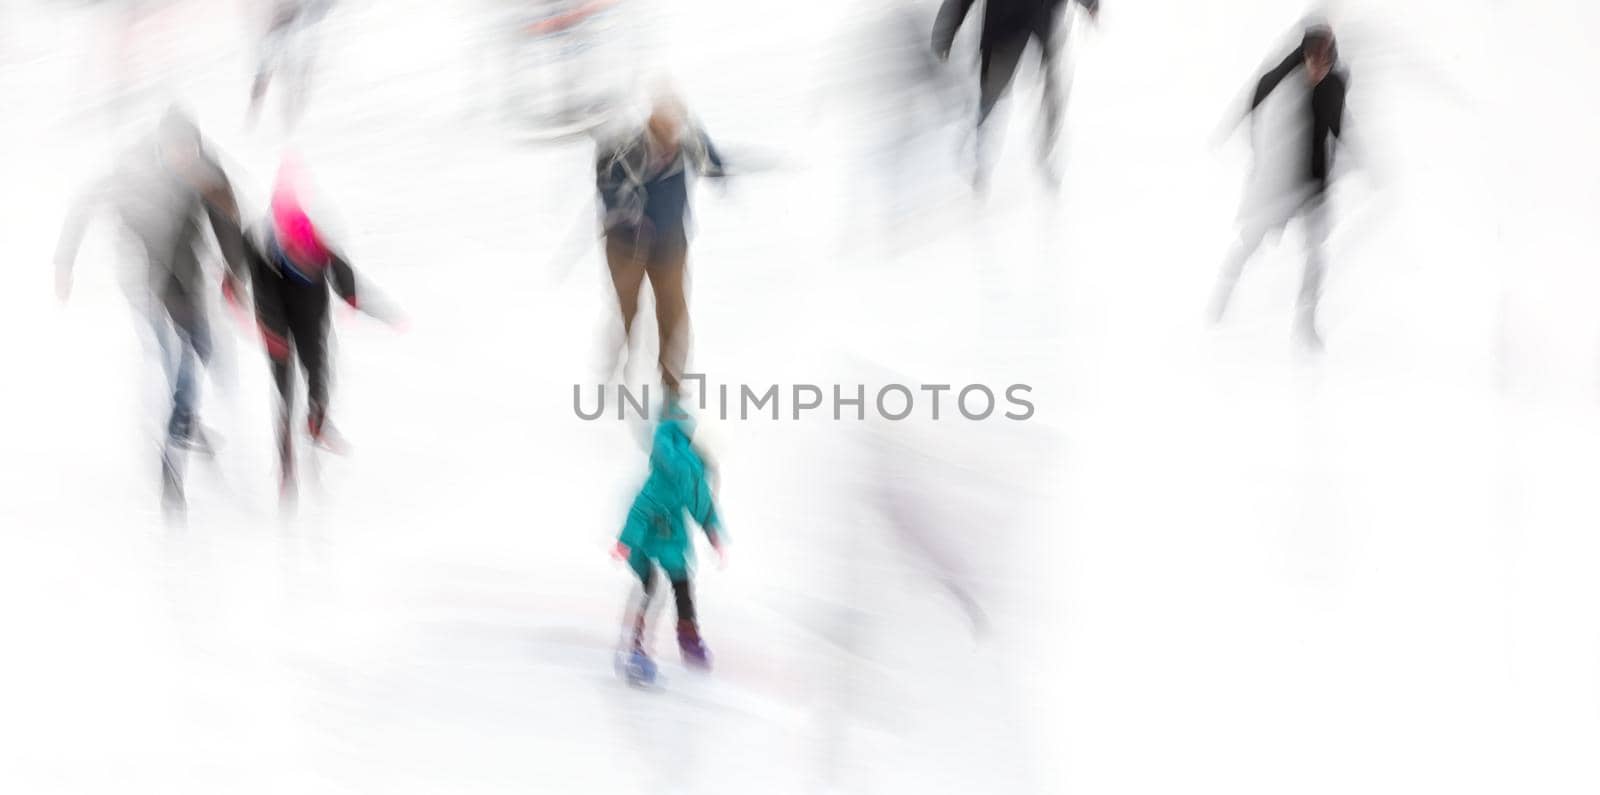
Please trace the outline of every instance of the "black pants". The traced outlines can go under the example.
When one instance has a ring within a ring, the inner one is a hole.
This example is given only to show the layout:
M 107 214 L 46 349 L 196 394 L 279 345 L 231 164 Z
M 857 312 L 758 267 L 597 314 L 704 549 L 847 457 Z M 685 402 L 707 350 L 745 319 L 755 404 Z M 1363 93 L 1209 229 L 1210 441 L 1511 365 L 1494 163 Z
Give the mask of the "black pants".
M 327 344 L 330 297 L 326 283 L 305 284 L 270 267 L 259 261 L 252 273 L 258 323 L 266 342 L 282 411 L 287 415 L 293 407 L 293 358 L 297 358 L 306 375 L 309 406 L 313 420 L 318 420 L 326 410 L 328 395 L 328 377 Z
M 1055 30 L 1056 21 L 1052 20 L 1035 30 L 1021 30 L 994 41 L 982 49 L 980 67 L 980 103 L 977 124 L 983 125 L 1011 83 L 1024 51 L 1030 40 L 1037 42 L 1040 52 L 1040 64 L 1045 84 L 1043 101 L 1044 125 L 1048 136 L 1052 137 L 1059 124 L 1062 100 L 1060 95 L 1062 87 L 1057 70 L 1057 42 Z
M 656 587 L 657 576 L 655 566 L 651 565 L 641 579 L 643 596 L 634 614 L 633 623 L 633 641 L 637 646 L 643 643 L 649 609 Z M 669 579 L 675 600 L 675 606 L 680 629 L 684 627 L 696 628 L 696 619 L 690 579 L 685 578 L 680 580 Z

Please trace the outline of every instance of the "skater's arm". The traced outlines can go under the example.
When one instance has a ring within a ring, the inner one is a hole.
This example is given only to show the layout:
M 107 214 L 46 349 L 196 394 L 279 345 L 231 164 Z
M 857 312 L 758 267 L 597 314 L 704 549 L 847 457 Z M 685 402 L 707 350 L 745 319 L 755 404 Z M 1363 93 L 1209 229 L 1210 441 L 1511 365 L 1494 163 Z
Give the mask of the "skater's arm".
M 208 169 L 209 173 L 201 188 L 204 207 L 228 271 L 228 278 L 235 287 L 249 277 L 249 266 L 245 252 L 246 246 L 236 199 L 226 175 L 213 162 Z
M 944 0 L 936 17 L 933 33 L 933 49 L 941 60 L 947 58 L 957 32 L 973 4 L 975 0 Z
M 356 278 L 353 269 L 345 258 L 335 253 L 330 253 L 330 261 L 328 271 L 333 288 L 340 298 L 353 308 L 364 309 L 357 293 Z
M 702 128 L 696 127 L 696 138 L 701 150 L 702 162 L 696 165 L 704 177 L 719 178 L 727 176 L 723 159 L 710 138 Z
M 342 255 L 330 252 L 330 262 L 327 271 L 329 279 L 335 292 L 350 306 L 376 319 L 397 327 L 403 323 L 399 311 L 368 284 L 363 283 L 358 289 L 358 279 L 352 267 Z
M 271 263 L 258 238 L 249 241 L 246 251 L 253 270 L 253 305 L 257 327 L 270 357 L 281 362 L 289 355 L 287 313 L 280 292 L 270 287 L 266 280 L 282 278 L 281 271 Z
M 1286 77 L 1295 69 L 1301 66 L 1304 60 L 1304 44 L 1296 47 L 1276 66 L 1263 75 L 1257 83 L 1250 105 L 1250 112 L 1254 111 L 1276 87 Z
M 700 526 L 713 546 L 720 547 L 725 537 L 725 532 L 707 479 L 702 478 L 695 489 L 695 504 L 691 506 L 691 515 Z
M 88 224 L 105 188 L 102 183 L 96 183 L 74 200 L 68 212 L 59 235 L 54 257 L 57 295 L 64 301 L 70 293 L 73 265 Z

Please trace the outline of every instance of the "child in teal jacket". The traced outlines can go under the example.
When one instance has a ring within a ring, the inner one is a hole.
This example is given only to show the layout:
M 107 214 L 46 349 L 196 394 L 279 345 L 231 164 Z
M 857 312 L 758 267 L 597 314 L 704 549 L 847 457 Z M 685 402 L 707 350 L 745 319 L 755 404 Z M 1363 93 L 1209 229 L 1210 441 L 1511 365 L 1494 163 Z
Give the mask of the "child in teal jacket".
M 708 670 L 711 660 L 698 631 L 690 583 L 693 566 L 693 543 L 684 519 L 686 514 L 701 527 L 720 556 L 725 535 L 719 519 L 708 479 L 706 461 L 692 443 L 693 423 L 674 406 L 668 406 L 654 433 L 650 461 L 650 474 L 633 503 L 616 546 L 614 556 L 627 561 L 643 585 L 643 595 L 632 613 L 631 653 L 642 658 L 647 612 L 656 585 L 655 568 L 664 569 L 675 595 L 678 641 L 686 665 Z

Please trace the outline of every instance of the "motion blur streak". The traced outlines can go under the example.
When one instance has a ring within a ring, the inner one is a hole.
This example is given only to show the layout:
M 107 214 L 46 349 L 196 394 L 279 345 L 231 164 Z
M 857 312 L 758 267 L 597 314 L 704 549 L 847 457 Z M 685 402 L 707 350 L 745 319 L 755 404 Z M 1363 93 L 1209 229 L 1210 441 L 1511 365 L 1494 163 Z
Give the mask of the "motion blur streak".
M 0 240 L 6 241 L 0 501 L 0 793 L 329 793 L 1588 793 L 1600 791 L 1600 553 L 1598 232 L 1595 4 L 1578 2 L 1174 0 L 0 0 Z

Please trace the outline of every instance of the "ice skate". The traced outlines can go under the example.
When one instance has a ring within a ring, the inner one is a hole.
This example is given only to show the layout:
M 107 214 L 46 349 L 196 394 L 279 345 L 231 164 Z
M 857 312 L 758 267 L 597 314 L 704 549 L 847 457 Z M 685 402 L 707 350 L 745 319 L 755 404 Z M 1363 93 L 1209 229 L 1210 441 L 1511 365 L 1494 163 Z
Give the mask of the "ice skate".
M 631 686 L 642 687 L 654 684 L 657 676 L 657 665 L 640 646 L 634 645 L 630 649 L 620 650 L 616 653 L 616 666 L 618 674 Z
M 711 656 L 699 634 L 697 627 L 693 622 L 685 621 L 680 621 L 678 627 L 678 642 L 684 664 L 691 669 L 703 671 L 709 671 L 711 667 Z
M 1324 351 L 1324 345 L 1315 323 L 1314 314 L 1308 311 L 1302 310 L 1297 314 L 1294 333 L 1295 338 L 1304 348 L 1309 353 L 1320 353 Z
M 345 454 L 348 450 L 348 446 L 345 440 L 326 418 L 322 412 L 316 412 L 307 418 L 307 427 L 308 433 L 314 444 L 321 449 L 339 455 Z
M 212 435 L 192 416 L 175 413 L 169 421 L 167 443 L 170 447 L 209 456 L 215 452 L 215 446 L 211 443 Z

